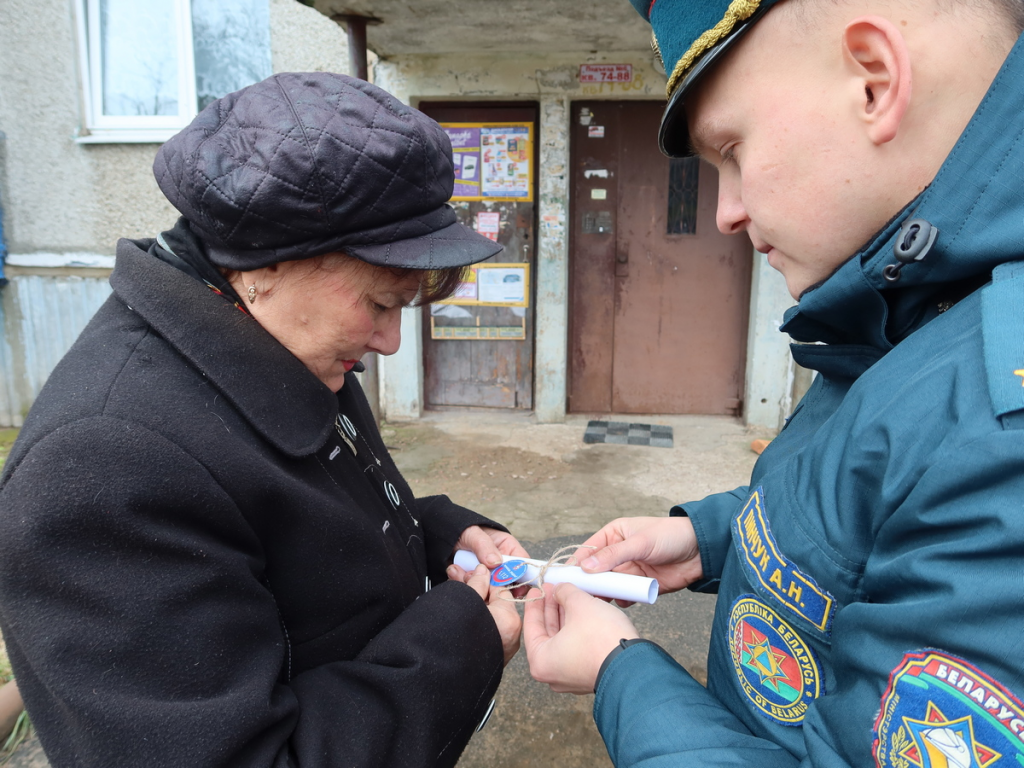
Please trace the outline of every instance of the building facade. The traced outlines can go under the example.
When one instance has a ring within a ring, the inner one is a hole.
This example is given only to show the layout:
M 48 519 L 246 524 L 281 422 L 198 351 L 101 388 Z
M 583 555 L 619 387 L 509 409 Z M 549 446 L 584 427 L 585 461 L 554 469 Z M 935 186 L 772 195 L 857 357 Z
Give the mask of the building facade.
M 380 414 L 394 420 L 416 418 L 426 409 L 470 406 L 532 411 L 540 421 L 560 421 L 568 414 L 740 413 L 749 423 L 778 428 L 803 385 L 778 326 L 791 301 L 781 280 L 743 238 L 723 238 L 714 227 L 715 170 L 691 161 L 669 161 L 656 151 L 657 120 L 664 102 L 665 75 L 649 44 L 649 31 L 625 0 L 601 0 L 571 7 L 553 0 L 520 0 L 504 4 L 475 0 L 454 6 L 442 0 L 316 0 L 313 8 L 294 0 L 6 0 L 0 14 L 0 204 L 8 284 L 0 290 L 0 426 L 18 426 L 50 371 L 105 297 L 117 238 L 154 236 L 177 217 L 153 181 L 151 166 L 157 147 L 209 100 L 276 71 L 350 71 L 346 29 L 353 15 L 365 20 L 374 82 L 439 120 L 453 138 L 459 179 L 453 204 L 461 220 L 503 243 L 506 251 L 471 274 L 455 302 L 404 312 L 401 351 L 378 364 Z

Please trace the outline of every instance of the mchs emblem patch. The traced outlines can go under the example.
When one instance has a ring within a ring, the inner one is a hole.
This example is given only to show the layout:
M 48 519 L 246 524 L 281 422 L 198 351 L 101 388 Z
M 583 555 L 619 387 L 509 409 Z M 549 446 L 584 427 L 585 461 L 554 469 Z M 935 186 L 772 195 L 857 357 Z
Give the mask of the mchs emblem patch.
M 765 716 L 781 724 L 795 726 L 800 725 L 812 701 L 823 693 L 818 664 L 809 646 L 776 612 L 752 595 L 745 595 L 738 599 L 731 610 L 729 635 L 731 656 L 740 686 L 750 703 Z
M 1023 765 L 1024 758 L 1024 707 L 1017 698 L 997 682 L 964 660 L 939 651 L 907 653 L 891 675 L 875 725 L 874 757 L 877 768 L 989 768 L 996 765 Z

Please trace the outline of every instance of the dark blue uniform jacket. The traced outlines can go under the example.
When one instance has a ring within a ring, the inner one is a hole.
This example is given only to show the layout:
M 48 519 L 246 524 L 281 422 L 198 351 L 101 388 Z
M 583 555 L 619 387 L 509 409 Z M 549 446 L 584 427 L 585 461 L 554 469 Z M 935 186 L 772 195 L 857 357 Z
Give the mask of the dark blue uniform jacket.
M 782 327 L 795 338 L 794 359 L 819 374 L 787 425 L 759 459 L 748 486 L 678 507 L 694 521 L 709 588 L 719 591 L 705 689 L 655 645 L 633 645 L 613 661 L 599 683 L 594 715 L 616 766 L 865 766 L 983 768 L 1024 764 L 1024 513 L 1024 110 L 1024 47 L 1019 42 L 933 183 L 824 284 L 805 295 Z M 897 263 L 893 243 L 914 241 L 908 221 L 921 218 L 940 232 L 923 259 L 904 266 L 896 283 L 883 278 L 884 267 Z

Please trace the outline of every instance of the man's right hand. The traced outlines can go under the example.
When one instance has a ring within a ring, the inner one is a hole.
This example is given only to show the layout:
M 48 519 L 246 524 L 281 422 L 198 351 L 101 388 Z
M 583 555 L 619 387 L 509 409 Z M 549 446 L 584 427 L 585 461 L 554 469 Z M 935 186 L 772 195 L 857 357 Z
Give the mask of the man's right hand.
M 582 568 L 588 572 L 615 571 L 658 579 L 661 594 L 677 591 L 702 578 L 703 570 L 697 542 L 692 523 L 688 517 L 637 517 L 615 519 L 589 538 L 576 553 Z M 582 547 L 597 547 L 596 551 Z

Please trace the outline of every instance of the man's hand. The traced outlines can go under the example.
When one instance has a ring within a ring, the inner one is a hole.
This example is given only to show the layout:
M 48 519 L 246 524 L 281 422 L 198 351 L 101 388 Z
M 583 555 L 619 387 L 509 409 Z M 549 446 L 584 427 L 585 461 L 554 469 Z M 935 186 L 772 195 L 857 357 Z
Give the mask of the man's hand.
M 580 694 L 593 693 L 598 673 L 603 662 L 621 639 L 631 639 L 639 636 L 630 620 L 617 608 L 585 593 L 570 584 L 560 584 L 553 589 L 549 585 L 545 599 L 527 603 L 525 609 L 524 636 L 531 675 L 537 681 L 548 684 L 553 691 Z M 528 597 L 540 597 L 541 591 L 535 588 L 528 593 Z
M 615 571 L 658 579 L 661 594 L 677 591 L 700 579 L 703 573 L 698 546 L 692 523 L 688 517 L 637 517 L 615 519 L 589 538 L 583 545 L 598 549 L 581 548 L 575 552 L 582 568 L 588 572 Z
M 484 565 L 478 565 L 474 571 L 468 574 L 460 569 L 465 576 L 464 582 L 476 591 L 486 603 L 501 637 L 505 664 L 506 666 L 519 650 L 522 622 L 514 603 L 508 599 L 502 597 L 503 590 L 490 587 L 490 572 Z

